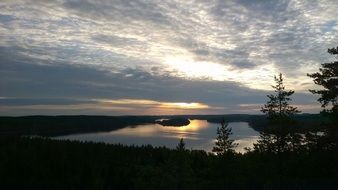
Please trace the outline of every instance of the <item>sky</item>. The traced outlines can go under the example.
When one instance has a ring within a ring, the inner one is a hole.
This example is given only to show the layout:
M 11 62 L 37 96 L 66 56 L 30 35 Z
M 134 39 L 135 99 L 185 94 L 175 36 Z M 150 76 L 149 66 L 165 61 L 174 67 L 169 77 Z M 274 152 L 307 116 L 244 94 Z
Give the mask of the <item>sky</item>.
M 318 97 L 307 90 L 318 88 L 306 74 L 318 71 L 321 63 L 330 62 L 333 58 L 327 52 L 328 48 L 338 47 L 338 1 L 332 0 L 313 1 L 291 0 L 239 0 L 235 1 L 215 0 L 202 1 L 194 0 L 136 0 L 1 0 L 0 5 L 0 115 L 154 115 L 177 114 L 260 114 L 260 108 L 267 100 L 266 94 L 273 93 L 274 76 L 281 72 L 285 79 L 286 89 L 295 90 L 291 104 L 296 106 L 304 113 L 318 113 L 321 108 L 317 101 Z

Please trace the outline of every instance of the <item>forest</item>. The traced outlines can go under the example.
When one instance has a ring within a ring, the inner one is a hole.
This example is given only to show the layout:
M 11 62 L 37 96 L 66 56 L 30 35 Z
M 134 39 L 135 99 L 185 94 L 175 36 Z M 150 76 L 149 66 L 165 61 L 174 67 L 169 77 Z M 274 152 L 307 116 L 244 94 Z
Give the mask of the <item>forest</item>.
M 321 149 L 317 150 L 289 151 L 277 153 L 273 152 L 259 152 L 255 151 L 244 154 L 229 153 L 219 156 L 199 150 L 171 150 L 164 147 L 140 146 L 141 147 L 70 141 L 52 140 L 45 138 L 0 138 L 0 169 L 1 185 L 3 189 L 130 189 L 333 189 L 337 188 L 338 168 L 337 163 L 338 151 Z

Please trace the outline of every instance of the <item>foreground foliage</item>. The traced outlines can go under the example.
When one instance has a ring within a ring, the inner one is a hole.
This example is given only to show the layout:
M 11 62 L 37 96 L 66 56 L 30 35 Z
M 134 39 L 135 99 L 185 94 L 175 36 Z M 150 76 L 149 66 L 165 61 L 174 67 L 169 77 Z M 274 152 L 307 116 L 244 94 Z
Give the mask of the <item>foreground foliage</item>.
M 332 189 L 338 185 L 338 151 L 327 151 L 323 150 L 298 152 L 285 152 L 280 154 L 252 152 L 243 155 L 230 153 L 225 156 L 219 157 L 202 151 L 178 150 L 171 150 L 163 147 L 157 148 L 150 146 L 139 147 L 118 145 L 108 145 L 100 143 L 90 143 L 54 140 L 39 138 L 0 138 L 0 186 L 6 189 L 135 189 Z
M 338 61 L 333 61 L 335 62 L 328 63 L 324 63 L 318 72 L 312 74 L 308 74 L 309 77 L 313 78 L 314 83 L 321 86 L 323 88 L 319 90 L 310 90 L 313 94 L 317 94 L 321 96 L 318 100 L 322 105 L 324 109 L 322 112 L 327 114 L 336 119 L 337 122 L 338 116 Z M 328 53 L 334 56 L 338 54 L 338 47 L 334 48 L 328 49 Z M 338 57 L 335 58 L 338 59 Z

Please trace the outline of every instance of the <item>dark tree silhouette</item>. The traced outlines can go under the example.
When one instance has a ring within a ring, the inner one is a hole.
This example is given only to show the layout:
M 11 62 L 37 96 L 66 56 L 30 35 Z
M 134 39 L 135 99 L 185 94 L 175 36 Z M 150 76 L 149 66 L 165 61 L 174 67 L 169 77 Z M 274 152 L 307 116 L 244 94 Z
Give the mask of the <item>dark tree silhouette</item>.
M 264 132 L 264 131 L 260 133 L 260 137 L 258 141 L 254 145 L 254 150 L 258 152 L 266 152 L 271 153 L 276 151 L 275 143 L 276 139 L 276 136 L 267 132 Z
M 289 151 L 293 151 L 297 150 L 301 146 L 302 140 L 302 136 L 301 136 L 290 129 L 290 126 L 294 124 L 292 117 L 295 114 L 300 112 L 297 108 L 290 105 L 289 103 L 291 100 L 290 96 L 295 92 L 292 90 L 285 90 L 285 87 L 283 83 L 283 77 L 281 73 L 277 76 L 273 77 L 275 78 L 276 85 L 272 86 L 275 90 L 275 94 L 266 95 L 269 99 L 267 103 L 260 110 L 267 115 L 269 122 L 267 127 L 260 134 L 260 138 L 256 144 L 254 144 L 254 150 L 259 152 L 263 152 L 278 153 Z
M 262 112 L 266 114 L 270 120 L 284 120 L 295 114 L 300 112 L 297 108 L 289 105 L 289 101 L 291 101 L 291 100 L 290 96 L 295 93 L 294 92 L 293 90 L 288 90 L 290 91 L 285 90 L 285 87 L 283 83 L 283 77 L 281 73 L 280 73 L 278 77 L 277 76 L 273 77 L 275 78 L 276 85 L 271 87 L 275 89 L 275 94 L 266 95 L 269 99 L 267 103 L 261 109 Z
M 0 169 L 1 189 L 45 189 L 49 187 L 56 189 L 143 189 L 209 189 L 213 190 L 228 189 L 337 189 L 338 164 L 337 164 L 338 151 L 298 152 L 287 154 L 281 156 L 256 152 L 252 152 L 245 154 L 234 154 L 230 156 L 218 157 L 201 150 L 188 150 L 180 152 L 163 147 L 154 147 L 150 145 L 140 146 L 128 146 L 120 144 L 112 144 L 74 141 L 34 137 L 10 137 L 6 138 L 0 137 Z
M 334 62 L 322 64 L 322 68 L 320 68 L 318 72 L 312 74 L 308 74 L 309 77 L 313 78 L 314 83 L 323 87 L 323 89 L 319 90 L 309 90 L 314 94 L 318 94 L 321 96 L 318 100 L 321 104 L 323 108 L 321 113 L 326 116 L 329 116 L 329 122 L 324 123 L 325 130 L 323 136 L 315 137 L 316 141 L 311 145 L 314 147 L 319 147 L 322 149 L 327 149 L 331 150 L 333 149 L 338 150 L 338 129 L 337 125 L 338 121 L 338 61 L 334 61 Z M 338 55 L 338 48 L 334 48 L 328 49 L 328 53 L 332 55 Z M 338 56 L 335 58 L 338 59 Z
M 185 149 L 185 143 L 183 139 L 184 138 L 181 138 L 177 146 L 176 145 L 176 150 L 180 151 L 184 151 Z
M 218 155 L 225 155 L 223 154 L 234 152 L 234 149 L 237 145 L 234 141 L 229 138 L 232 133 L 232 129 L 230 128 L 228 128 L 228 123 L 227 123 L 223 120 L 221 123 L 221 127 L 218 127 L 217 130 L 217 136 L 216 140 L 215 145 L 212 150 L 212 152 L 214 152 Z
M 318 72 L 311 74 L 306 74 L 310 77 L 313 78 L 314 83 L 323 87 L 325 89 L 317 90 L 309 90 L 314 94 L 318 94 L 321 96 L 318 100 L 322 105 L 323 109 L 324 107 L 323 113 L 327 113 L 332 116 L 336 119 L 338 118 L 338 65 L 338 61 L 334 61 L 334 62 L 322 64 L 322 68 L 320 68 Z M 332 55 L 338 55 L 338 47 L 336 48 L 328 49 L 328 53 Z M 327 109 L 329 107 L 332 109 Z M 338 56 L 335 58 L 338 59 Z

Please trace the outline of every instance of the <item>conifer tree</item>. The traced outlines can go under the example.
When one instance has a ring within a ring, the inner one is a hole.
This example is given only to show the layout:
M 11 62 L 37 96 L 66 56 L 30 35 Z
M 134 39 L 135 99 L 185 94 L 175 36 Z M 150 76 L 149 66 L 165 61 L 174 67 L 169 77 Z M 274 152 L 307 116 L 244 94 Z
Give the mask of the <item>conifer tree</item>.
M 261 153 L 262 152 L 264 152 L 271 153 L 276 151 L 275 143 L 276 139 L 276 136 L 267 132 L 263 132 L 265 131 L 261 132 L 260 133 L 260 137 L 254 145 L 254 150 Z
M 260 109 L 263 113 L 267 114 L 269 120 L 283 120 L 288 119 L 293 115 L 300 112 L 297 108 L 290 105 L 289 106 L 289 101 L 292 101 L 291 100 L 290 96 L 295 93 L 294 92 L 293 90 L 285 90 L 285 87 L 283 83 L 283 77 L 281 73 L 280 73 L 278 77 L 277 76 L 273 77 L 275 78 L 276 86 L 272 85 L 272 88 L 276 90 L 274 90 L 275 94 L 266 95 L 269 99 L 267 103 Z
M 322 64 L 322 68 L 320 68 L 318 72 L 312 74 L 308 74 L 309 77 L 313 78 L 314 83 L 323 87 L 323 89 L 319 90 L 309 90 L 314 94 L 318 94 L 321 96 L 318 100 L 322 105 L 323 109 L 324 107 L 323 113 L 325 113 L 329 114 L 333 118 L 337 120 L 338 118 L 338 61 L 334 61 L 334 62 Z M 334 48 L 328 49 L 328 53 L 332 55 L 338 55 L 338 47 Z M 335 58 L 338 59 L 338 56 Z
M 325 127 L 326 127 L 324 136 L 316 137 L 317 141 L 315 142 L 315 146 L 324 149 L 329 149 L 338 150 L 338 107 L 338 61 L 334 61 L 334 62 L 322 64 L 322 68 L 320 68 L 318 72 L 312 74 L 308 74 L 309 77 L 313 78 L 314 83 L 323 87 L 319 90 L 309 90 L 314 94 L 318 94 L 321 96 L 318 100 L 321 104 L 323 108 L 321 113 L 324 115 L 329 116 L 331 122 L 325 123 Z M 328 53 L 332 55 L 338 55 L 338 47 L 334 48 L 328 49 Z M 338 59 L 338 56 L 335 57 Z M 324 144 L 321 142 L 325 142 Z
M 214 152 L 218 155 L 223 155 L 227 153 L 231 153 L 234 152 L 234 149 L 237 145 L 234 141 L 229 138 L 232 133 L 232 129 L 230 128 L 228 128 L 228 123 L 227 123 L 223 120 L 221 123 L 221 127 L 218 127 L 217 130 L 217 136 L 216 140 L 215 145 L 212 150 L 212 152 Z
M 269 121 L 263 132 L 260 133 L 260 138 L 256 144 L 254 144 L 254 150 L 261 152 L 280 153 L 282 152 L 295 150 L 299 148 L 301 140 L 301 136 L 295 133 L 289 126 L 293 124 L 291 116 L 295 114 L 300 112 L 297 108 L 290 105 L 289 103 L 291 100 L 290 96 L 295 92 L 292 90 L 285 90 L 285 87 L 283 83 L 283 77 L 281 73 L 279 75 L 274 77 L 276 84 L 271 87 L 275 89 L 275 94 L 266 95 L 269 99 L 267 103 L 261 108 L 261 111 L 266 114 Z

